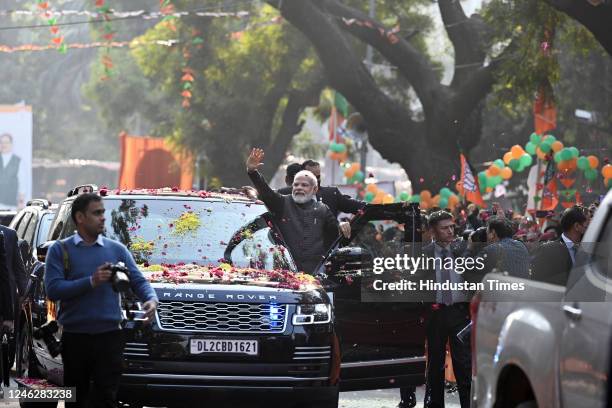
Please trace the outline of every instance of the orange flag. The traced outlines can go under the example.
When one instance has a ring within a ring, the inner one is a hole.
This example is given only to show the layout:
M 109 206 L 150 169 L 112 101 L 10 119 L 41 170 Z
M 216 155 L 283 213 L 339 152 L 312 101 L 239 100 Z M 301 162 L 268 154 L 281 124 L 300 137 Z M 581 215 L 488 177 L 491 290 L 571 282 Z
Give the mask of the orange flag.
M 537 94 L 533 109 L 534 115 L 534 120 L 535 134 L 544 135 L 547 131 L 555 129 L 557 125 L 556 124 L 557 115 L 556 108 L 552 99 L 546 97 L 546 94 L 541 87 Z
M 486 203 L 483 200 L 480 191 L 479 187 L 478 182 L 475 178 L 470 165 L 463 153 L 460 154 L 461 168 L 461 181 L 463 189 L 463 194 L 467 200 L 483 208 L 487 207 Z
M 121 158 L 119 181 L 119 188 L 124 189 L 176 187 L 185 190 L 191 189 L 193 184 L 193 157 L 188 154 L 177 153 L 171 149 L 171 145 L 162 138 L 158 138 L 135 136 L 122 132 L 120 136 Z

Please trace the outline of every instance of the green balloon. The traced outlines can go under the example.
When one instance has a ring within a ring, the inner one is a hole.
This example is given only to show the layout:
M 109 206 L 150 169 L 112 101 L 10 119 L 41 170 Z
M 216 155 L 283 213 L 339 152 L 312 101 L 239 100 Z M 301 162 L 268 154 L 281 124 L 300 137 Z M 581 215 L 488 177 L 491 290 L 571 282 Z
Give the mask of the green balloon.
M 419 203 L 421 202 L 421 198 L 419 194 L 415 194 L 414 196 L 413 194 L 411 198 L 410 196 L 410 202 L 413 203 Z
M 521 166 L 523 167 L 527 167 L 531 165 L 533 161 L 531 156 L 529 154 L 525 154 L 521 156 L 519 160 Z
M 352 177 L 355 182 L 359 182 L 360 183 L 364 181 L 365 177 L 364 173 L 360 170 L 357 170 Z
M 518 169 L 520 165 L 520 160 L 515 159 L 511 159 L 509 163 L 509 167 L 514 171 L 518 170 Z
M 582 170 L 586 170 L 586 169 L 590 168 L 590 164 L 587 157 L 583 156 L 582 156 L 578 158 L 577 163 L 577 167 Z
M 519 166 L 517 170 L 516 171 L 520 173 L 520 172 L 524 171 L 525 167 L 524 165 L 523 167 L 523 165 L 519 163 Z
M 447 198 L 452 195 L 452 191 L 448 188 L 447 187 L 443 187 L 440 191 L 440 196 L 443 197 Z
M 542 139 L 540 135 L 539 135 L 534 132 L 530 136 L 530 142 L 535 145 L 537 146 L 541 143 Z
M 545 142 L 550 144 L 554 143 L 557 139 L 552 135 L 546 135 L 543 140 Z
M 612 189 L 612 178 L 608 178 L 610 179 L 606 179 L 605 182 L 606 188 L 611 189 Z
M 340 153 L 344 153 L 346 150 L 346 145 L 341 143 L 339 144 L 337 144 L 337 148 L 338 148 L 337 152 Z
M 410 195 L 406 192 L 401 192 L 398 197 L 400 201 L 408 201 L 410 199 Z
M 447 207 L 448 205 L 448 198 L 446 197 L 441 197 L 439 201 L 439 207 L 443 209 Z
M 555 153 L 553 157 L 556 164 L 557 163 L 558 163 L 562 161 L 561 152 L 559 151 Z
M 528 153 L 532 155 L 536 154 L 536 150 L 537 148 L 536 144 L 532 143 L 533 142 L 529 142 L 525 145 L 525 149 Z
M 573 157 L 572 151 L 570 149 L 566 148 L 565 148 L 561 150 L 561 156 L 562 160 L 567 161 L 572 159 Z
M 487 180 L 488 178 L 486 174 L 486 172 L 482 171 L 478 173 L 478 180 L 480 185 L 486 185 Z
M 505 164 L 503 160 L 502 159 L 498 159 L 494 161 L 494 164 L 501 169 L 505 168 Z
M 551 150 L 551 146 L 552 142 L 550 143 L 546 141 L 544 141 L 540 146 L 541 151 L 545 153 L 549 153 Z
M 575 147 L 570 147 L 569 150 L 571 152 L 572 156 L 571 158 L 577 158 L 579 155 L 579 150 Z
M 494 187 L 501 183 L 503 180 L 504 179 L 500 176 L 492 176 L 494 177 L 490 177 L 488 181 L 489 181 L 488 187 Z
M 596 170 L 589 167 L 584 172 L 585 177 L 587 180 L 592 181 L 596 179 L 597 177 L 597 172 Z
M 375 194 L 371 192 L 367 192 L 364 197 L 364 200 L 369 203 L 370 202 L 374 199 L 375 195 Z

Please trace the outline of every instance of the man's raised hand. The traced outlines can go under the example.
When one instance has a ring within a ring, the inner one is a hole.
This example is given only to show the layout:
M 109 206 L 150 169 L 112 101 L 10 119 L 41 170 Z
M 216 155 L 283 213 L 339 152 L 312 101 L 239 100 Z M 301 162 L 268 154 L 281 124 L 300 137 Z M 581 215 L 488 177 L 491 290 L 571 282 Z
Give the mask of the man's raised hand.
M 264 153 L 263 149 L 257 148 L 253 148 L 246 162 L 247 171 L 250 172 L 257 170 L 264 164 L 262 161 L 264 157 Z

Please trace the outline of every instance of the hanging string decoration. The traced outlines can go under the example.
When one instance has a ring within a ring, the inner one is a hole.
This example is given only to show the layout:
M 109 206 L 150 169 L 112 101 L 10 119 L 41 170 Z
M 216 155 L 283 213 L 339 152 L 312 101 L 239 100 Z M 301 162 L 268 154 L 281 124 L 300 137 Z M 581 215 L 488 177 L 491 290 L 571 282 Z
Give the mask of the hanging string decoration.
M 100 59 L 103 66 L 104 72 L 100 79 L 102 81 L 108 80 L 114 75 L 113 69 L 114 65 L 110 53 L 111 48 L 110 44 L 113 42 L 115 33 L 111 24 L 111 14 L 110 7 L 107 5 L 105 0 L 94 0 L 97 12 L 102 16 L 104 21 L 103 26 L 103 31 L 102 36 L 107 44 L 105 52 Z
M 53 16 L 50 9 L 50 2 L 45 0 L 37 0 L 37 6 L 40 11 L 42 17 L 50 27 L 50 29 L 52 36 L 51 42 L 56 49 L 61 53 L 64 54 L 67 52 L 68 48 L 64 40 L 64 36 L 60 32 L 57 17 Z

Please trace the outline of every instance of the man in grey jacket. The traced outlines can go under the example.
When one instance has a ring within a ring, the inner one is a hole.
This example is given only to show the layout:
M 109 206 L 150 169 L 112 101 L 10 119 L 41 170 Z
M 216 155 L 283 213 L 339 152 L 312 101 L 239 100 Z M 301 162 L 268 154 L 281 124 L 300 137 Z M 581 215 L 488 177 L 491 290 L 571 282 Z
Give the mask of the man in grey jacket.
M 329 237 L 338 237 L 338 229 L 346 238 L 350 237 L 350 223 L 344 222 L 339 224 L 330 209 L 324 204 L 316 200 L 317 182 L 316 178 L 310 171 L 299 171 L 294 178 L 291 195 L 283 195 L 272 190 L 258 170 L 263 164 L 264 153 L 262 149 L 253 148 L 246 162 L 247 172 L 261 199 L 271 213 L 274 225 L 278 229 L 294 260 L 299 270 L 308 273 L 314 273 L 316 267 L 322 260 L 333 241 Z

